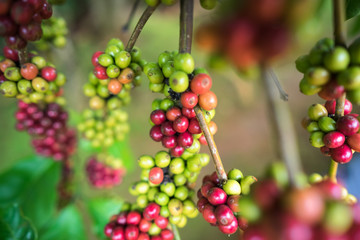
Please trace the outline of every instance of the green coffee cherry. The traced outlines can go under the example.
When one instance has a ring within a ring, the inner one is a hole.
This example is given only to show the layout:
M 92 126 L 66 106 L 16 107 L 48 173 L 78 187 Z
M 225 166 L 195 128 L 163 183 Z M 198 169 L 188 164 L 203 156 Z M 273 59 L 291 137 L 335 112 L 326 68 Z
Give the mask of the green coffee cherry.
M 170 214 L 174 216 L 178 216 L 182 214 L 183 208 L 182 200 L 181 202 L 179 199 L 174 198 L 170 200 L 168 204 L 168 208 L 170 212 Z
M 326 132 L 335 131 L 336 129 L 336 121 L 333 119 L 329 117 L 321 117 L 318 122 L 318 125 L 320 129 L 324 132 Z
M 164 83 L 160 83 L 158 84 L 149 82 L 149 89 L 153 92 L 162 92 L 164 88 L 165 83 L 164 85 Z
M 171 215 L 170 215 L 169 219 L 170 223 L 174 224 L 178 224 L 181 220 L 182 219 L 182 215 L 175 216 Z
M 176 71 L 170 76 L 169 80 L 169 84 L 171 88 L 174 92 L 181 93 L 185 91 L 189 86 L 189 80 L 188 76 L 185 72 L 181 71 Z
M 243 177 L 243 173 L 238 169 L 234 169 L 236 168 L 232 169 L 228 172 L 228 178 L 233 180 L 240 181 Z
M 134 62 L 140 62 L 141 58 L 141 51 L 138 47 L 134 46 L 136 47 L 133 47 L 130 53 L 131 55 L 131 60 Z
M 160 186 L 160 190 L 165 193 L 170 197 L 174 196 L 176 187 L 175 188 L 175 184 L 171 182 L 169 182 L 165 184 L 161 184 Z
M 161 229 L 154 223 L 153 222 L 149 229 L 148 234 L 151 236 L 159 235 L 161 231 Z
M 31 63 L 35 64 L 39 70 L 46 66 L 47 64 L 46 60 L 44 60 L 46 59 L 40 56 L 35 56 L 31 59 Z
M 155 200 L 155 196 L 159 191 L 157 187 L 151 187 L 147 193 L 147 197 L 149 201 L 153 201 Z
M 162 68 L 163 75 L 167 78 L 168 78 L 175 72 L 174 63 L 173 61 L 169 61 L 165 63 Z
M 180 186 L 184 186 L 182 185 L 186 184 L 187 179 L 185 175 L 183 174 L 177 174 L 173 176 L 174 180 L 173 178 L 175 185 L 175 186 L 179 187 Z
M 312 68 L 309 68 L 306 73 L 305 75 L 305 79 L 307 80 L 310 85 L 321 86 L 327 83 L 330 79 L 330 74 L 328 70 L 324 68 L 320 67 L 316 67 Z
M 302 73 L 308 72 L 307 71 L 311 66 L 309 59 L 309 56 L 308 55 L 305 55 L 298 57 L 295 62 L 297 70 Z
M 242 197 L 241 199 L 240 197 L 239 203 L 240 215 L 245 218 L 250 222 L 256 222 L 261 216 L 261 211 L 257 204 L 250 198 L 248 197 Z
M 160 151 L 156 153 L 155 158 L 155 165 L 161 168 L 165 168 L 165 167 L 169 166 L 169 165 L 171 161 L 171 157 L 169 153 L 165 151 Z
M 175 195 L 174 193 L 175 198 L 180 199 L 178 200 L 185 201 L 183 200 L 187 199 L 189 192 L 187 188 L 188 187 L 183 186 L 179 186 L 181 187 L 176 188 Z
M 258 180 L 253 176 L 247 176 L 243 178 L 242 178 L 240 182 L 241 190 L 242 194 L 244 195 L 248 195 L 250 192 L 250 186 Z
M 116 45 L 120 50 L 124 50 L 125 48 L 123 43 L 120 39 L 114 38 L 110 40 L 107 44 L 107 46 Z
M 18 91 L 22 94 L 27 95 L 34 91 L 34 89 L 32 87 L 31 81 L 27 80 L 23 80 L 25 79 L 21 80 L 17 83 L 17 85 Z
M 173 158 L 171 161 L 170 166 L 169 164 L 169 169 L 172 174 L 180 174 L 184 172 L 185 168 L 185 164 L 183 159 L 181 158 Z
M 111 64 L 113 65 L 108 66 L 106 70 L 106 72 L 109 78 L 117 78 L 120 74 L 120 68 L 118 66 Z
M 192 216 L 193 214 L 194 216 L 194 212 L 198 212 L 197 208 L 194 203 L 194 202 L 189 199 L 185 199 L 187 200 L 183 201 L 183 215 L 187 216 L 188 217 Z
M 141 208 L 145 208 L 148 204 L 148 199 L 146 195 L 139 195 L 136 200 L 136 204 Z
M 323 223 L 324 227 L 329 231 L 330 231 L 335 234 L 341 235 L 345 233 L 351 226 L 352 222 L 352 212 L 349 206 L 345 205 L 344 203 L 338 202 L 331 202 L 333 203 L 329 203 L 326 209 L 325 215 Z M 341 216 L 343 217 L 338 217 Z
M 324 133 L 321 131 L 316 131 L 318 132 L 313 132 L 310 136 L 309 140 L 312 146 L 317 147 L 315 148 L 320 148 L 324 146 L 325 145 L 323 141 Z
M 98 85 L 96 91 L 98 95 L 102 98 L 106 98 L 110 96 L 107 86 L 102 85 Z
M 59 73 L 58 71 L 57 76 L 54 82 L 55 82 L 56 85 L 60 87 L 64 85 L 66 82 L 66 77 L 63 73 Z
M 305 95 L 313 95 L 321 91 L 321 87 L 316 86 L 309 83 L 308 82 L 306 78 L 304 77 L 300 82 L 299 86 L 300 92 L 304 94 Z
M 199 141 L 196 139 L 194 139 L 193 142 L 193 144 L 185 150 L 189 151 L 187 152 L 194 153 L 198 153 L 200 149 L 201 146 Z
M 317 121 L 322 117 L 326 117 L 328 116 L 328 112 L 326 108 L 322 105 L 320 104 L 314 104 L 310 106 L 308 110 L 308 115 L 311 120 Z
M 150 82 L 151 83 L 158 84 L 163 83 L 164 79 L 164 76 L 161 69 L 157 66 L 149 69 L 148 70 L 146 74 Z
M 23 78 L 22 77 L 20 73 L 20 69 L 16 67 L 10 67 L 6 68 L 6 69 L 4 73 L 4 77 L 5 75 L 6 79 L 13 81 L 18 81 Z
M 200 157 L 201 166 L 204 167 L 208 165 L 210 161 L 210 156 L 208 154 L 202 153 L 201 152 Z M 194 140 L 195 142 L 195 139 Z
M 148 192 L 149 188 L 149 184 L 146 182 L 138 182 L 136 185 L 136 190 L 138 194 L 146 194 Z
M 14 97 L 18 94 L 17 85 L 15 82 L 8 81 L 4 81 L 0 86 L 0 93 L 4 95 L 6 97 Z
M 195 65 L 193 57 L 188 53 L 181 53 L 177 55 L 176 55 L 174 59 L 174 66 L 176 70 L 177 71 L 181 71 L 185 73 L 186 74 L 190 74 L 194 71 Z
M 359 106 L 360 102 L 360 89 L 355 89 L 357 90 L 353 90 L 347 91 L 347 96 L 346 96 L 349 100 L 350 101 L 355 104 L 358 104 Z
M 175 225 L 179 228 L 182 228 L 186 226 L 187 222 L 187 218 L 183 215 L 181 215 L 181 218 L 178 224 Z
M 309 180 L 310 184 L 314 184 L 322 181 L 323 179 L 323 178 L 320 174 L 316 173 L 314 173 L 309 176 Z
M 350 62 L 350 56 L 347 50 L 343 47 L 337 46 L 339 47 L 336 47 L 331 51 L 325 54 L 324 59 L 324 66 L 331 72 L 335 72 L 333 73 L 339 72 L 346 69 L 348 66 Z
M 170 213 L 167 206 L 161 206 L 160 211 L 160 215 L 167 218 L 170 216 Z
M 349 68 L 339 73 L 339 74 L 337 77 L 337 81 L 339 85 L 343 85 L 347 90 L 354 90 L 359 88 L 360 86 L 360 67 L 354 66 L 353 67 L 349 67 Z
M 163 68 L 163 67 L 166 63 L 172 59 L 170 52 L 166 51 L 162 53 L 161 53 L 158 58 L 158 65 L 161 67 L 159 68 Z
M 115 55 L 115 61 L 116 65 L 122 69 L 128 67 L 131 62 L 131 54 L 126 51 L 121 51 Z
M 225 191 L 227 195 L 240 195 L 241 193 L 241 187 L 239 183 L 236 180 L 230 179 L 223 185 L 223 190 Z
M 159 192 L 155 194 L 155 199 L 154 199 L 157 204 L 161 206 L 165 206 L 168 205 L 169 201 L 170 200 L 168 195 L 167 194 L 162 192 Z
M 155 166 L 155 162 L 153 158 L 149 155 L 143 155 L 138 159 L 138 163 L 140 167 L 146 169 L 150 169 L 154 167 Z
M 198 155 L 194 155 L 194 156 L 187 160 L 187 169 L 192 172 L 200 172 L 201 168 L 202 168 L 200 156 Z
M 49 88 L 49 83 L 44 79 L 40 77 L 38 77 L 34 78 L 31 82 L 32 84 L 32 88 L 33 87 L 35 91 L 43 93 L 47 91 Z
M 162 100 L 161 99 L 160 105 L 160 109 L 164 111 L 166 111 L 175 105 L 175 103 L 171 100 L 167 98 L 166 98 Z
M 312 132 L 319 131 L 320 129 L 317 121 L 313 121 L 309 123 L 306 128 L 307 130 L 307 131 L 311 133 Z
M 101 66 L 106 67 L 110 66 L 110 65 L 114 64 L 114 60 L 112 56 L 108 54 L 104 53 L 106 54 L 102 54 L 98 57 L 98 61 Z

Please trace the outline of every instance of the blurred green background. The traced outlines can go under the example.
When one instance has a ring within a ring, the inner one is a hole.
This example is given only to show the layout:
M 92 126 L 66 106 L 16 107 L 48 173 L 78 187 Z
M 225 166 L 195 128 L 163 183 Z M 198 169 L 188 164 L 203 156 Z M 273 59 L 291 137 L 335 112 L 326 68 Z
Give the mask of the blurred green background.
M 269 162 L 277 160 L 273 149 L 271 131 L 268 119 L 269 115 L 261 82 L 242 80 L 232 68 L 228 67 L 221 71 L 210 70 L 213 80 L 213 91 L 218 95 L 218 105 L 215 118 L 218 128 L 215 140 L 226 169 L 239 168 L 247 175 L 260 176 L 264 168 Z M 65 5 L 55 7 L 55 16 L 62 16 L 67 20 L 69 29 L 68 44 L 64 49 L 55 49 L 49 53 L 43 53 L 69 78 L 65 88 L 65 95 L 67 99 L 67 107 L 72 113 L 81 111 L 87 107 L 87 101 L 82 92 L 82 86 L 87 80 L 88 73 L 92 70 L 91 59 L 93 52 L 104 49 L 108 40 L 115 37 L 119 38 L 126 43 L 136 22 L 146 5 L 142 2 L 131 25 L 129 32 L 122 32 L 122 26 L 126 22 L 133 1 L 117 0 L 100 1 L 96 0 L 68 0 Z M 303 166 L 306 172 L 326 172 L 330 160 L 308 143 L 308 134 L 301 126 L 300 121 L 306 114 L 308 105 L 322 101 L 318 96 L 306 97 L 297 90 L 301 75 L 296 71 L 294 62 L 297 56 L 307 53 L 313 44 L 320 38 L 331 35 L 331 7 L 325 3 L 295 32 L 293 44 L 284 58 L 275 63 L 274 69 L 289 96 L 288 106 L 291 112 L 295 128 Z M 142 154 L 154 154 L 161 148 L 160 144 L 151 140 L 148 134 L 150 127 L 148 121 L 151 110 L 151 103 L 154 98 L 163 96 L 149 92 L 147 79 L 143 75 L 143 84 L 132 91 L 132 103 L 125 109 L 129 114 L 130 129 L 129 142 L 134 158 L 126 160 L 134 163 L 121 185 L 109 190 L 97 190 L 90 187 L 84 175 L 84 164 L 89 153 L 79 149 L 74 158 L 76 169 L 76 196 L 79 200 L 94 196 L 117 196 L 127 200 L 134 201 L 127 191 L 129 184 L 139 179 L 140 172 L 135 159 Z M 165 50 L 176 50 L 178 46 L 179 30 L 178 23 L 179 6 L 177 4 L 171 7 L 160 7 L 146 25 L 136 45 L 141 48 L 144 58 L 149 61 L 156 61 L 159 54 Z M 34 153 L 29 143 L 30 138 L 26 133 L 14 131 L 15 122 L 14 115 L 16 108 L 16 100 L 2 98 L 0 102 L 0 151 L 1 155 L 0 168 L 1 173 L 17 161 Z M 179 231 L 183 239 L 223 239 L 227 238 L 217 228 L 211 227 L 199 216 L 195 219 L 190 219 L 187 226 Z M 201 9 L 199 3 L 195 0 L 195 28 L 200 22 L 212 20 L 212 12 Z M 206 66 L 208 57 L 194 45 L 193 54 L 197 66 Z M 215 170 L 210 163 L 201 173 L 199 179 Z M 86 224 L 89 224 L 88 214 L 83 210 L 82 215 Z M 87 226 L 87 239 L 96 239 Z M 228 239 L 239 239 L 236 234 Z M 208 152 L 207 148 L 203 146 L 201 151 Z M 321 2 L 314 1 L 315 6 Z M 73 119 L 72 124 L 76 124 Z

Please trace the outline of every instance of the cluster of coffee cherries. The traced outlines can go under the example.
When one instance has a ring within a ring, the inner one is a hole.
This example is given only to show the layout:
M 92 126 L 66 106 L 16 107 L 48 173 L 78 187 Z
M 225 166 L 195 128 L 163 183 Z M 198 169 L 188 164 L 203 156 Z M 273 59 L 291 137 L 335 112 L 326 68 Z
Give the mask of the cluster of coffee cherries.
M 35 41 L 40 39 L 42 35 L 41 23 L 43 19 L 49 19 L 52 15 L 52 5 L 45 0 L 5 0 L 1 2 L 0 13 L 0 36 L 5 37 L 6 42 L 8 46 L 14 49 L 22 49 L 26 47 L 28 41 Z
M 22 99 L 24 102 L 31 103 L 29 102 L 37 103 L 43 101 L 48 103 L 53 102 L 62 95 L 61 87 L 65 84 L 66 78 L 64 74 L 58 73 L 55 67 L 40 56 L 32 55 L 29 62 L 22 65 L 20 65 L 18 57 L 18 52 L 7 47 L 4 47 L 4 54 L 6 58 L 0 61 L 0 93 L 6 97 Z
M 111 155 L 103 154 L 96 155 L 90 156 L 86 164 L 86 171 L 87 177 L 92 186 L 99 188 L 110 188 L 117 185 L 121 183 L 126 171 L 123 166 L 122 160 Z
M 120 141 L 124 140 L 126 134 L 129 130 L 129 124 L 127 123 L 128 115 L 126 112 L 120 109 L 114 110 L 104 111 L 103 109 L 97 110 L 93 110 L 87 109 L 82 112 L 82 118 L 81 122 L 77 126 L 80 133 L 82 133 L 85 139 L 89 140 L 94 148 L 104 147 L 108 147 L 112 146 L 115 141 Z
M 66 38 L 67 33 L 68 35 L 68 30 L 65 19 L 60 17 L 53 17 L 49 19 L 42 22 L 42 30 L 43 34 L 41 39 L 40 40 L 35 42 L 36 46 L 37 49 L 42 50 L 46 50 L 50 49 L 51 46 L 55 46 L 57 48 L 61 48 L 65 46 L 67 41 Z
M 352 159 L 353 151 L 360 151 L 360 137 L 359 130 L 360 126 L 358 118 L 358 114 L 351 114 L 352 106 L 351 102 L 346 99 L 344 107 L 344 116 L 335 119 L 335 113 L 336 101 L 334 100 L 327 101 L 324 106 L 320 104 L 312 104 L 308 110 L 308 118 L 304 120 L 307 131 L 311 133 L 310 138 L 310 142 L 314 147 L 319 148 L 324 155 L 329 156 L 335 161 L 339 163 L 347 163 Z
M 176 106 L 174 101 L 167 98 L 161 99 L 154 99 L 152 106 L 153 112 L 152 110 L 150 117 L 150 122 L 153 126 L 150 131 L 150 136 L 154 141 L 162 143 L 163 147 L 170 149 L 172 156 L 179 157 L 189 148 L 194 145 L 197 146 L 201 146 L 198 144 L 207 145 L 207 143 L 201 129 L 194 110 L 192 106 L 182 105 L 182 107 Z M 208 111 L 203 110 L 205 118 L 209 127 L 211 134 L 214 135 L 217 130 L 217 126 L 212 119 L 215 115 L 215 109 Z M 184 92 L 182 96 L 187 95 Z
M 111 79 L 102 80 L 98 79 L 93 73 L 89 73 L 88 81 L 83 87 L 83 91 L 85 96 L 90 97 L 89 104 L 90 109 L 102 109 L 106 108 L 110 110 L 118 109 L 119 107 L 124 106 L 130 103 L 131 99 L 130 94 L 130 90 L 133 88 L 132 84 L 124 84 L 122 88 L 119 93 L 115 95 L 108 91 L 108 85 Z
M 181 228 L 185 226 L 187 222 L 187 218 L 193 218 L 197 216 L 198 212 L 195 204 L 192 199 L 194 192 L 191 187 L 196 181 L 201 169 L 208 164 L 210 160 L 208 154 L 193 153 L 185 159 L 181 157 L 171 157 L 170 153 L 163 151 L 158 151 L 154 158 L 148 155 L 144 155 L 139 158 L 139 165 L 142 169 L 141 180 L 135 183 L 129 188 L 129 192 L 133 195 L 137 197 L 136 203 L 138 207 L 145 208 L 150 203 L 154 202 L 160 206 L 160 215 L 169 219 L 170 222 Z
M 109 41 L 105 50 L 106 51 L 98 51 L 93 54 L 92 59 L 92 63 L 94 66 L 94 70 L 93 72 L 96 77 L 101 80 L 108 80 L 107 85 L 108 90 L 111 94 L 115 95 L 119 94 L 125 85 L 135 86 L 139 84 L 141 80 L 142 67 L 145 65 L 145 61 L 141 59 L 141 52 L 139 48 L 135 47 L 130 51 L 126 51 L 123 44 L 121 40 L 113 38 Z
M 311 50 L 309 54 L 299 57 L 296 61 L 296 67 L 304 76 L 300 83 L 300 90 L 303 94 L 308 95 L 318 94 L 322 98 L 326 100 L 338 99 L 345 91 L 348 99 L 354 103 L 360 103 L 360 38 L 354 41 L 349 48 L 341 46 L 335 46 L 333 40 L 326 38 L 317 42 L 315 46 Z
M 318 174 L 311 175 L 309 180 L 311 184 L 307 183 L 305 176 L 305 184 L 299 184 L 303 187 L 297 188 L 290 187 L 288 181 L 285 166 L 282 171 L 276 171 L 277 176 L 269 176 L 253 185 L 250 196 L 241 196 L 238 204 L 240 216 L 244 217 L 248 222 L 248 226 L 242 237 L 243 240 L 252 240 L 256 239 L 267 240 L 276 240 L 280 239 L 289 240 L 337 239 L 352 240 L 358 239 L 360 231 L 359 206 L 355 205 L 356 200 L 344 187 L 339 184 L 322 177 Z
M 256 78 L 259 74 L 259 64 L 272 61 L 281 55 L 285 53 L 290 43 L 290 39 L 291 29 L 295 28 L 290 26 L 295 21 L 300 18 L 304 19 L 305 13 L 301 13 L 297 12 L 299 3 L 292 3 L 282 0 L 262 0 L 246 1 L 240 2 L 236 0 L 230 0 L 225 4 L 221 4 L 218 18 L 212 19 L 212 21 L 201 24 L 197 29 L 195 35 L 195 40 L 199 47 L 210 54 L 209 65 L 215 67 L 225 66 L 228 60 L 241 73 L 247 77 Z M 308 12 L 312 12 L 312 8 L 307 4 L 306 8 Z
M 166 97 L 170 97 L 174 100 L 180 100 L 184 107 L 192 108 L 198 104 L 202 108 L 206 110 L 213 110 L 217 105 L 217 99 L 215 94 L 210 89 L 212 86 L 212 79 L 203 68 L 195 68 L 195 63 L 193 57 L 188 53 L 179 53 L 176 51 L 171 52 L 165 51 L 159 55 L 157 63 L 153 62 L 145 64 L 144 71 L 149 80 L 149 88 L 154 92 L 163 92 Z
M 19 101 L 18 106 L 18 110 L 15 115 L 17 121 L 16 128 L 19 131 L 27 131 L 32 138 L 32 144 L 38 154 L 48 157 L 51 157 L 55 160 L 60 161 L 66 159 L 75 151 L 76 143 L 76 132 L 72 129 L 68 128 L 67 124 L 68 114 L 60 105 L 53 103 L 45 105 L 41 105 L 32 103 L 28 104 L 22 101 Z
M 238 169 L 231 169 L 228 174 L 228 180 L 222 184 L 215 171 L 210 175 L 206 175 L 203 179 L 202 185 L 197 194 L 198 196 L 197 208 L 205 220 L 213 226 L 217 226 L 222 233 L 227 234 L 232 234 L 236 232 L 239 227 L 243 230 L 246 228 L 246 221 L 238 216 L 239 209 L 238 204 L 240 198 L 240 194 L 249 194 L 251 184 L 252 184 L 258 180 L 252 176 L 243 176 L 242 172 Z
M 160 211 L 160 206 L 155 203 L 148 204 L 144 210 L 140 210 L 128 203 L 124 203 L 119 214 L 114 215 L 110 218 L 110 222 L 104 227 L 104 232 L 107 237 L 113 240 L 174 240 L 174 234 L 170 228 L 169 222 L 168 218 L 161 216 Z

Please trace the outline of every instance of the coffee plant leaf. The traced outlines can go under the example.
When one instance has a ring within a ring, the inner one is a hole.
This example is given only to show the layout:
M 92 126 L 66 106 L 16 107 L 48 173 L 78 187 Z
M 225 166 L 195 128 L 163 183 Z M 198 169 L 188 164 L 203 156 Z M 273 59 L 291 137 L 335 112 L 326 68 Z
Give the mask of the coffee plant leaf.
M 356 0 L 346 0 L 346 19 L 350 19 L 360 14 L 360 1 Z

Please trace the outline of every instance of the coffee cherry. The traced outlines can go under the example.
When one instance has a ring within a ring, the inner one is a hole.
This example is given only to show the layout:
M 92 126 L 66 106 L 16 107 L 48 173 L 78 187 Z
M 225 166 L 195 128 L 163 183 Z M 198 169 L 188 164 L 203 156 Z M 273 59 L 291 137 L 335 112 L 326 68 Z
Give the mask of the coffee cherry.
M 211 91 L 209 91 L 205 93 L 200 95 L 199 98 L 199 103 L 200 107 L 204 109 L 205 110 L 209 111 L 215 109 L 217 105 L 217 98 L 215 94 Z
M 149 175 L 149 180 L 151 183 L 156 185 L 161 183 L 163 181 L 164 177 L 163 171 L 162 169 L 158 167 L 155 167 L 151 169 Z
M 158 142 L 162 141 L 164 135 L 163 135 L 161 130 L 161 126 L 157 125 L 155 126 L 153 126 L 150 131 L 150 136 L 154 141 Z
M 122 69 L 127 68 L 131 62 L 131 54 L 126 51 L 121 51 L 115 55 L 115 61 L 116 65 Z
M 187 74 L 191 74 L 194 70 L 194 65 L 195 65 L 193 57 L 188 53 L 181 53 L 177 55 L 176 55 L 174 59 L 174 64 L 175 70 L 184 72 Z
M 164 136 L 161 141 L 162 141 L 162 143 L 163 147 L 171 149 L 177 146 L 176 136 L 172 135 L 174 136 Z
M 327 69 L 320 67 L 314 67 L 316 68 L 312 68 L 308 69 L 305 75 L 305 78 L 308 83 L 315 86 L 321 86 L 327 83 L 330 79 L 330 74 Z
M 183 154 L 185 150 L 184 147 L 180 146 L 176 146 L 170 150 L 171 156 L 175 157 L 179 157 Z
M 172 240 L 174 239 L 174 235 L 173 232 L 168 229 L 165 229 L 161 231 L 161 236 L 162 240 Z
M 320 92 L 322 89 L 321 87 L 310 84 L 306 79 L 307 78 L 303 78 L 300 82 L 299 84 L 299 88 L 300 92 L 304 94 L 305 95 L 313 95 Z
M 226 225 L 221 225 L 221 224 L 218 226 L 221 232 L 223 232 L 225 234 L 232 234 L 236 232 L 238 228 L 238 223 L 235 217 L 234 219 L 230 224 Z
M 182 71 L 176 71 L 170 76 L 169 80 L 169 84 L 171 88 L 174 92 L 181 93 L 188 89 L 189 83 L 189 79 L 187 74 Z
M 189 108 L 193 108 L 197 105 L 198 101 L 198 97 L 195 93 L 188 91 L 190 92 L 185 92 L 181 94 L 181 96 L 180 100 L 183 107 Z
M 185 166 L 184 160 L 181 158 L 173 158 L 171 161 L 170 166 L 169 164 L 170 171 L 171 173 L 176 174 L 180 174 L 184 172 Z
M 240 181 L 243 177 L 243 173 L 238 169 L 234 169 L 236 168 L 232 169 L 228 172 L 227 176 L 228 174 L 228 178 L 233 180 Z
M 325 145 L 323 141 L 324 133 L 320 131 L 315 131 L 317 132 L 313 132 L 310 136 L 309 140 L 312 146 L 316 147 L 317 148 L 323 147 Z
M 41 76 L 48 81 L 54 81 L 56 79 L 57 75 L 56 69 L 52 67 L 48 66 L 47 66 L 41 69 Z
M 336 129 L 340 132 L 344 134 L 346 136 L 350 136 L 358 132 L 358 131 L 360 127 L 359 121 L 354 117 L 350 115 L 346 115 L 338 119 L 337 123 L 336 124 Z
M 337 81 L 339 85 L 343 85 L 344 86 L 346 90 L 354 90 L 360 87 L 360 68 L 353 66 L 355 67 L 350 67 L 343 71 L 339 73 L 339 74 L 337 77 Z
M 203 217 L 205 220 L 206 221 L 211 224 L 216 224 L 217 222 L 217 220 L 214 212 L 215 210 L 215 209 L 212 205 L 208 204 L 207 203 L 203 209 L 202 213 Z
M 201 128 L 197 119 L 196 118 L 192 118 L 189 123 L 188 130 L 191 134 L 198 134 L 202 132 Z
M 345 90 L 344 86 L 340 85 L 335 81 L 330 81 L 325 85 L 324 85 L 319 93 L 318 92 L 319 97 L 320 97 L 326 100 L 331 100 L 339 98 L 345 91 Z
M 160 216 L 158 216 L 155 220 L 155 224 L 161 229 L 165 229 L 168 225 L 168 219 L 164 217 Z
M 38 74 L 38 69 L 35 64 L 30 63 L 26 63 L 21 66 L 20 74 L 21 72 L 22 77 L 28 80 L 34 79 Z
M 335 131 L 331 132 L 330 132 L 325 135 L 324 134 L 323 141 L 326 147 L 331 148 L 335 148 L 339 147 L 343 145 L 345 141 L 345 137 L 342 133 Z
M 346 69 L 348 65 L 350 62 L 350 56 L 347 50 L 343 47 L 337 46 L 339 47 L 335 47 L 331 52 L 327 53 L 324 57 L 324 66 L 329 70 L 332 72 L 339 72 Z
M 99 65 L 97 65 L 96 67 L 95 65 L 94 71 L 95 72 L 93 72 L 95 76 L 99 79 L 105 80 L 103 79 L 108 79 L 108 77 L 106 73 L 106 68 Z
M 155 203 L 150 203 L 144 210 L 143 215 L 146 220 L 153 220 L 159 216 L 160 210 L 160 206 Z
M 120 93 L 122 88 L 122 84 L 117 80 L 115 79 L 111 79 L 108 85 L 108 88 L 109 92 L 115 95 Z
M 179 134 L 179 136 L 177 138 L 177 143 L 178 145 L 183 147 L 186 148 L 190 147 L 193 143 L 193 138 L 191 134 L 189 132 L 185 131 L 185 132 Z
M 349 162 L 352 158 L 352 151 L 350 147 L 346 144 L 343 144 L 343 145 L 337 148 L 334 148 L 330 149 L 330 153 L 333 160 L 339 163 L 345 163 Z
M 214 187 L 210 189 L 208 193 L 208 201 L 213 205 L 218 205 L 226 203 L 227 197 L 225 191 L 220 188 L 216 187 Z
M 318 122 L 318 125 L 320 129 L 324 132 L 330 132 L 335 130 L 336 128 L 336 121 L 329 117 L 321 117 Z
M 325 107 L 320 104 L 312 104 L 308 110 L 308 115 L 311 120 L 317 121 L 322 117 L 327 117 L 328 115 L 328 113 Z
M 181 112 L 183 112 L 181 113 L 189 119 L 193 119 L 192 118 L 196 117 L 196 113 L 195 113 L 194 109 L 184 108 L 182 108 Z
M 229 225 L 233 220 L 234 222 L 235 217 L 233 213 L 229 207 L 225 205 L 221 205 L 217 206 L 214 212 L 218 223 L 221 225 Z
M 19 30 L 19 34 L 24 40 L 31 41 L 35 41 L 40 40 L 41 37 L 43 33 L 42 30 L 40 23 L 36 23 L 34 22 L 29 24 L 20 26 Z
M 181 201 L 175 198 L 174 198 L 170 200 L 168 206 L 169 210 L 171 215 L 175 216 L 179 216 L 182 213 L 183 209 L 183 205 Z
M 175 121 L 175 119 L 179 117 L 180 115 L 181 117 L 181 110 L 177 107 L 171 107 L 171 108 L 167 110 L 166 114 L 166 118 L 170 121 Z
M 227 195 L 240 195 L 241 191 L 241 188 L 239 183 L 235 180 L 229 179 L 223 186 L 223 188 Z
M 126 219 L 126 223 L 128 224 L 137 225 L 140 223 L 141 218 L 141 214 L 139 212 L 135 211 L 130 211 L 127 215 Z
M 169 121 L 165 121 L 165 122 L 161 124 L 161 131 L 163 135 L 168 136 L 173 136 L 176 132 L 173 127 L 173 123 Z
M 136 240 L 138 239 L 139 231 L 138 227 L 133 225 L 127 225 L 125 229 L 125 239 L 130 240 Z
M 347 143 L 350 147 L 352 149 L 358 152 L 360 152 L 360 135 L 359 133 L 355 133 L 357 134 L 354 134 L 348 137 L 346 141 Z

